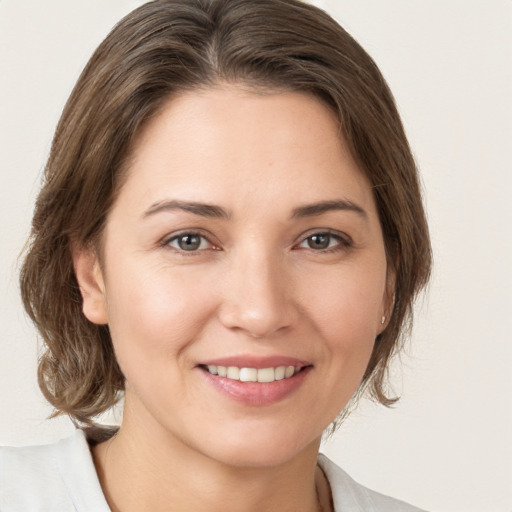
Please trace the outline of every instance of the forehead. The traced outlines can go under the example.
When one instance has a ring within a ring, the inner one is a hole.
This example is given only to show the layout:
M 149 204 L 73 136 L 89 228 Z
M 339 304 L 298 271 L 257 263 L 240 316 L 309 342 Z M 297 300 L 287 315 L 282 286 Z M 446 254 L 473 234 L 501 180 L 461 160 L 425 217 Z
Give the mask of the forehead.
M 124 194 L 130 194 L 132 203 L 153 201 L 160 196 L 183 196 L 188 200 L 212 202 L 228 202 L 241 207 L 257 200 L 261 206 L 287 202 L 298 197 L 305 203 L 350 195 L 349 199 L 365 203 L 367 208 L 373 201 L 371 187 L 352 157 L 344 141 L 337 117 L 329 107 L 311 95 L 295 92 L 255 93 L 232 85 L 183 93 L 170 99 L 140 133 L 132 150 Z

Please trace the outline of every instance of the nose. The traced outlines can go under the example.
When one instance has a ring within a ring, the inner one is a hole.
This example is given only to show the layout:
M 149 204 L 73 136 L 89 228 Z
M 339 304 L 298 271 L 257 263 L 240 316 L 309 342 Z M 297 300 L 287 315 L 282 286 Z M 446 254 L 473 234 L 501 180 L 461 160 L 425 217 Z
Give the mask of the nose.
M 300 316 L 298 304 L 294 299 L 294 282 L 290 275 L 286 272 L 282 263 L 263 254 L 253 254 L 238 257 L 229 268 L 224 277 L 223 287 L 225 291 L 222 304 L 219 309 L 219 316 L 222 323 L 226 328 L 239 331 L 253 338 L 265 338 L 287 330 L 294 326 Z

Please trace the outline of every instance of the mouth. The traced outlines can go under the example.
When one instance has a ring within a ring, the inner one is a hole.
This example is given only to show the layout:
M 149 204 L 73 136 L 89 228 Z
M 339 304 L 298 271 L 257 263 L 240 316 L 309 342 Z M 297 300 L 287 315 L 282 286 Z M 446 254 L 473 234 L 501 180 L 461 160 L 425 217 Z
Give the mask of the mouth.
M 248 355 L 238 355 L 200 362 L 197 367 L 203 374 L 207 383 L 226 397 L 248 406 L 268 406 L 279 402 L 292 395 L 301 388 L 314 366 L 310 361 L 301 360 L 291 357 L 277 355 L 264 357 L 256 357 Z
M 300 366 L 284 365 L 273 367 L 260 368 L 231 366 L 213 365 L 201 365 L 200 367 L 212 375 L 226 378 L 231 380 L 243 382 L 271 383 L 292 378 L 300 372 L 304 370 L 307 366 Z

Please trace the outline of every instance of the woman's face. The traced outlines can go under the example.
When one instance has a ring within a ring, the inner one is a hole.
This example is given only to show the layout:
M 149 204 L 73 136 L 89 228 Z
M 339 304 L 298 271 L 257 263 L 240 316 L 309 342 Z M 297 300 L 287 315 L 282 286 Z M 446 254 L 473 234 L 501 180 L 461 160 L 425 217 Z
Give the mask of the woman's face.
M 135 146 L 127 177 L 108 218 L 104 234 L 101 270 L 93 257 L 74 256 L 84 298 L 84 312 L 92 322 L 109 324 L 117 358 L 127 382 L 124 429 L 137 426 L 149 435 L 228 464 L 258 466 L 280 464 L 309 449 L 316 451 L 322 432 L 343 408 L 360 383 L 386 308 L 387 267 L 382 234 L 370 184 L 360 171 L 343 143 L 334 114 L 318 100 L 301 93 L 255 94 L 228 86 L 182 94 L 172 99 L 145 128 Z M 82 277 L 82 268 L 89 268 L 90 279 Z

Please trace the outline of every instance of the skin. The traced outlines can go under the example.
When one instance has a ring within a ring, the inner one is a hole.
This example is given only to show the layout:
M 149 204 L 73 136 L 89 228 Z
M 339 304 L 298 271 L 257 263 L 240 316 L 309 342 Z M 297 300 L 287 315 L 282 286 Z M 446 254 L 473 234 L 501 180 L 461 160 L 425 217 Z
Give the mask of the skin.
M 322 432 L 334 420 L 359 385 L 388 306 L 387 291 L 390 286 L 382 233 L 371 187 L 346 148 L 336 118 L 327 106 L 310 96 L 293 92 L 259 94 L 224 84 L 216 88 L 185 93 L 171 99 L 142 132 L 135 145 L 126 180 L 109 215 L 103 236 L 101 266 L 95 253 L 85 249 L 75 251 L 74 262 L 88 320 L 99 324 L 108 323 L 117 357 L 126 380 L 125 412 L 119 435 L 94 449 L 94 458 L 105 494 L 113 510 L 164 511 L 171 502 L 174 510 L 318 511 L 317 492 L 326 510 L 329 506 L 329 488 L 315 464 Z M 198 364 L 218 357 L 243 356 L 290 356 L 308 363 L 310 369 L 300 385 L 284 398 L 266 406 L 238 402 L 212 386 Z M 204 203 L 224 209 L 225 218 L 162 206 L 167 201 Z M 180 237 L 185 233 L 201 234 L 199 247 L 191 252 L 180 249 Z M 303 207 L 331 201 L 348 201 L 349 209 L 329 208 L 314 212 Z M 314 244 L 319 240 L 327 241 L 326 249 Z

